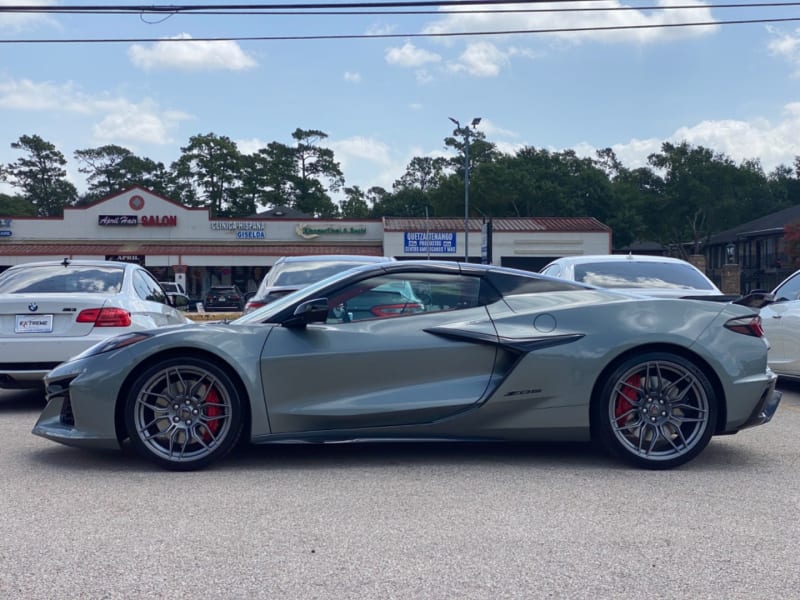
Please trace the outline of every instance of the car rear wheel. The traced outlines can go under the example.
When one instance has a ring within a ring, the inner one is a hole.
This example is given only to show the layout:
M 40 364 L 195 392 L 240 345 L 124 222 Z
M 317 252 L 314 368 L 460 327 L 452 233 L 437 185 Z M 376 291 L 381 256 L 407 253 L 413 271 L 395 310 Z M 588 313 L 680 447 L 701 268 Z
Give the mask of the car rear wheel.
M 131 387 L 126 401 L 125 414 L 126 427 L 132 444 L 138 453 L 164 467 L 173 470 L 190 470 L 204 467 L 228 453 L 236 444 L 241 434 L 242 424 L 242 405 L 236 386 L 225 372 L 207 360 L 194 357 L 172 359 L 156 364 L 141 374 Z
M 612 453 L 637 466 L 653 469 L 667 469 L 686 463 L 695 457 L 705 448 L 713 434 L 717 416 L 717 398 L 708 379 L 699 368 L 686 358 L 670 353 L 649 353 L 626 360 L 606 380 L 592 406 L 592 421 L 599 440 Z

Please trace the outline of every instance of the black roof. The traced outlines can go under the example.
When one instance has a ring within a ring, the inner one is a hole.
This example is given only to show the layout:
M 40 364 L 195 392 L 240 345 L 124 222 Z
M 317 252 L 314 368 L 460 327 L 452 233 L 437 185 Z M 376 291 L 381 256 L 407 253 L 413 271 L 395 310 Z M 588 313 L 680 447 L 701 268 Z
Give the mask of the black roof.
M 799 204 L 756 219 L 710 237 L 707 245 L 724 244 L 736 241 L 744 237 L 748 237 L 771 234 L 782 233 L 786 224 L 796 221 L 800 221 L 800 204 Z

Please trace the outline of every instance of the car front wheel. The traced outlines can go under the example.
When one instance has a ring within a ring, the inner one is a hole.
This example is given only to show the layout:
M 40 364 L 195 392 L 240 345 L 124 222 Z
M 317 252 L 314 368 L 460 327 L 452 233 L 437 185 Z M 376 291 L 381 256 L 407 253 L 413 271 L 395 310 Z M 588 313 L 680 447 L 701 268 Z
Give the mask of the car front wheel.
M 668 469 L 685 463 L 697 456 L 708 444 L 713 433 L 717 415 L 717 398 L 708 379 L 699 368 L 686 358 L 672 353 L 649 353 L 626 360 L 606 379 L 601 392 L 592 404 L 592 421 L 600 441 L 612 453 L 637 466 L 653 469 Z
M 170 359 L 152 366 L 140 375 L 130 388 L 125 405 L 125 422 L 132 445 L 139 454 L 163 467 L 174 470 L 190 470 L 204 467 L 228 453 L 238 441 L 242 428 L 242 408 L 240 396 L 231 378 L 222 370 L 207 360 L 194 357 Z

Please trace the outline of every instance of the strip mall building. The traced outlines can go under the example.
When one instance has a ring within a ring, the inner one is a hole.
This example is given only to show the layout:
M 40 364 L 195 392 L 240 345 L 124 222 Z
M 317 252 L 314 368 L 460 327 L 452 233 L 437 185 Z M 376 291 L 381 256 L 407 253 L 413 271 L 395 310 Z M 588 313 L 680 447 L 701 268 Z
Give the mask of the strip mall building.
M 479 219 L 470 220 L 468 235 L 464 232 L 464 219 L 421 219 L 393 218 L 352 220 L 296 219 L 288 217 L 214 218 L 206 208 L 188 208 L 142 188 L 132 188 L 89 206 L 65 209 L 63 218 L 0 218 L 0 268 L 38 260 L 91 258 L 140 262 L 160 279 L 184 282 L 190 296 L 201 297 L 211 285 L 236 283 L 243 291 L 251 291 L 280 256 L 344 254 L 384 255 L 402 259 L 422 259 L 465 260 L 465 238 L 468 237 L 469 259 L 536 271 L 555 257 L 611 252 L 611 230 L 595 218 L 493 218 L 490 232 Z

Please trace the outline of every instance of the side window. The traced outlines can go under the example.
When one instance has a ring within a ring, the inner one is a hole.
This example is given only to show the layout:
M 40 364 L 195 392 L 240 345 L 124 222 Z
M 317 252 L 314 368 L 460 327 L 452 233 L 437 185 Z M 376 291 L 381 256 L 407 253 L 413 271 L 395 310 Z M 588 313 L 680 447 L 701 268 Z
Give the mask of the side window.
M 554 277 L 558 277 L 561 271 L 561 267 L 556 264 L 552 264 L 554 265 L 549 265 L 543 269 L 542 269 L 541 273 L 548 276 Z
M 144 271 L 138 270 L 134 274 L 134 287 L 138 295 L 145 300 L 157 302 L 168 305 L 168 301 L 162 288 L 154 278 Z
M 796 300 L 800 299 L 800 274 L 793 276 L 793 277 L 776 290 L 775 296 L 776 300 Z
M 470 308 L 481 305 L 481 278 L 454 274 L 406 273 L 395 273 L 374 277 L 351 284 L 329 296 L 330 309 L 327 323 L 337 323 L 359 321 L 369 319 L 379 319 Z

